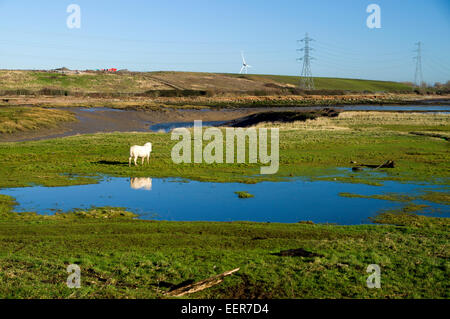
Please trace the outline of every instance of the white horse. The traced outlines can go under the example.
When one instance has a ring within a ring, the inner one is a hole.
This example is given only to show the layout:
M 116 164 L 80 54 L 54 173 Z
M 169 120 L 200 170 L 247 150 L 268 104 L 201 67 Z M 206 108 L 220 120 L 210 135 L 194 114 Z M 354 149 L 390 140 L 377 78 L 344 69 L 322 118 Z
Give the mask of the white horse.
M 146 159 L 147 159 L 147 163 L 149 163 L 150 154 L 152 150 L 152 144 L 149 142 L 143 146 L 135 145 L 130 147 L 129 167 L 130 165 L 131 167 L 131 161 L 133 157 L 135 166 L 137 166 L 137 161 L 138 157 L 142 157 L 142 165 L 144 164 L 145 160 Z

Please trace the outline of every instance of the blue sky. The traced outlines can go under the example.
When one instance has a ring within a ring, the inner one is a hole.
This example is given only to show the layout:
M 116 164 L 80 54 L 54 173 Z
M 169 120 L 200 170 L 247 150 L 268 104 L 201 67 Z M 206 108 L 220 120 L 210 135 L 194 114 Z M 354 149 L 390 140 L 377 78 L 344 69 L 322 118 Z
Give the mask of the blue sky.
M 252 65 L 251 73 L 298 75 L 301 71 L 301 64 L 295 59 L 299 57 L 297 40 L 303 37 L 306 31 L 314 39 L 312 71 L 314 76 L 341 77 L 404 81 L 412 81 L 414 77 L 414 42 L 423 41 L 423 72 L 426 83 L 450 81 L 450 0 L 319 0 L 313 1 L 295 0 L 220 0 L 167 0 L 163 1 L 139 0 L 74 0 L 36 1 L 0 0 L 0 69 L 44 69 L 64 66 L 74 69 L 94 69 L 112 67 L 141 71 L 170 70 L 238 73 L 241 65 L 240 51 L 244 51 L 248 63 Z M 381 7 L 381 29 L 369 29 L 366 25 L 366 8 L 372 2 Z M 68 29 L 66 23 L 68 5 L 73 3 L 81 6 L 81 29 Z

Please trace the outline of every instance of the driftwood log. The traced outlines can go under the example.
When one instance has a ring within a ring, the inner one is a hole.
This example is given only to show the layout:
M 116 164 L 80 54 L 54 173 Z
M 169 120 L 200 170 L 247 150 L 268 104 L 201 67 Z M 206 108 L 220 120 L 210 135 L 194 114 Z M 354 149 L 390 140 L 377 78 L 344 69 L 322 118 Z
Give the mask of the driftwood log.
M 394 161 L 390 160 L 387 161 L 380 165 L 360 164 L 362 165 L 360 166 L 364 166 L 366 167 L 378 169 L 379 168 L 394 168 L 395 166 L 395 165 Z
M 395 162 L 391 160 L 389 160 L 379 165 L 367 164 L 358 164 L 358 166 L 352 167 L 353 172 L 354 171 L 358 171 L 362 170 L 362 167 L 375 168 L 373 169 L 384 168 L 395 168 Z M 352 161 L 351 161 L 351 163 L 356 163 Z
M 240 270 L 240 267 L 232 270 L 223 273 L 206 279 L 201 281 L 184 286 L 168 292 L 166 295 L 169 296 L 179 297 L 188 294 L 194 293 L 208 288 L 218 284 L 222 282 L 225 277 L 231 275 L 236 272 Z

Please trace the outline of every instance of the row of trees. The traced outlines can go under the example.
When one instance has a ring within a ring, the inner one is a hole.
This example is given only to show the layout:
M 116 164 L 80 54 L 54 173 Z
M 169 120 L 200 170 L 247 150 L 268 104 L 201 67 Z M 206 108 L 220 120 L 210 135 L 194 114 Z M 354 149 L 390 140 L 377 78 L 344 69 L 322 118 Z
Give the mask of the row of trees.
M 404 82 L 404 83 L 413 87 L 415 87 L 415 91 L 416 93 L 437 94 L 450 94 L 450 80 L 445 83 L 435 82 L 433 85 L 423 82 L 421 86 L 417 87 L 414 83 L 410 82 Z
M 450 89 L 450 80 L 445 83 L 436 82 L 434 85 L 434 88 L 441 89 Z

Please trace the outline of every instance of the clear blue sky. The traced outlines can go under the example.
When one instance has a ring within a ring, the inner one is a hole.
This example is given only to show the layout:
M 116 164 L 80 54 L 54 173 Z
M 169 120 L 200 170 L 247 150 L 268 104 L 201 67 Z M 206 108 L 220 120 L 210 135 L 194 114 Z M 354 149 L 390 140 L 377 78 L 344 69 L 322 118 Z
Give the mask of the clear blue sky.
M 238 73 L 241 65 L 240 51 L 244 51 L 248 63 L 252 65 L 251 73 L 298 75 L 302 66 L 296 59 L 299 55 L 297 42 L 306 32 L 317 41 L 312 43 L 314 60 L 311 68 L 314 76 L 344 77 L 404 81 L 412 81 L 414 77 L 414 42 L 423 41 L 423 73 L 425 82 L 444 82 L 450 79 L 450 0 L 318 0 L 314 1 L 296 0 L 163 0 L 157 1 L 145 0 L 54 0 L 25 1 L 15 0 L 0 0 L 0 69 L 45 69 L 65 66 L 72 69 L 92 69 L 114 67 L 140 71 L 170 70 Z M 366 25 L 366 7 L 373 2 L 381 7 L 381 29 L 369 29 Z M 81 29 L 68 29 L 66 7 L 72 3 L 81 5 Z

